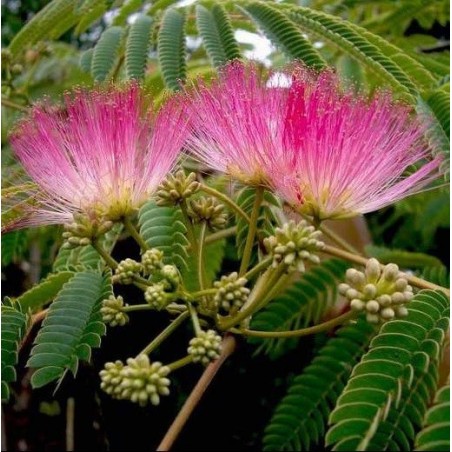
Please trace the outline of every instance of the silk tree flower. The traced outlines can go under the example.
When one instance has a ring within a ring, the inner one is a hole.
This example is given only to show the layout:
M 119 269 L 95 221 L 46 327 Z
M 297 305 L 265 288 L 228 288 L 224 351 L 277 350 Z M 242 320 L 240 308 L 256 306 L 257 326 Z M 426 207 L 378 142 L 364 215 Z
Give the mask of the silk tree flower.
M 188 126 L 183 104 L 176 98 L 171 99 L 156 113 L 137 84 L 130 84 L 120 89 L 113 87 L 94 90 L 80 90 L 65 96 L 63 106 L 52 106 L 46 102 L 33 108 L 27 118 L 20 122 L 11 137 L 11 144 L 16 156 L 38 188 L 35 207 L 30 207 L 28 214 L 12 227 L 33 226 L 44 224 L 65 224 L 73 221 L 73 214 L 82 214 L 92 218 L 104 218 L 108 220 L 116 220 L 135 211 L 154 193 L 161 181 L 174 166 L 187 134 Z
M 263 184 L 271 187 L 299 211 L 320 219 L 349 217 L 379 209 L 418 191 L 435 178 L 440 161 L 429 157 L 431 153 L 423 138 L 426 126 L 411 116 L 410 108 L 400 103 L 393 102 L 388 93 L 377 93 L 373 99 L 343 89 L 338 78 L 330 71 L 316 73 L 299 65 L 281 73 L 273 84 L 258 75 L 257 69 L 235 63 L 225 68 L 220 79 L 209 88 L 202 86 L 194 91 L 191 112 L 194 131 L 189 140 L 191 151 L 208 166 L 250 184 Z

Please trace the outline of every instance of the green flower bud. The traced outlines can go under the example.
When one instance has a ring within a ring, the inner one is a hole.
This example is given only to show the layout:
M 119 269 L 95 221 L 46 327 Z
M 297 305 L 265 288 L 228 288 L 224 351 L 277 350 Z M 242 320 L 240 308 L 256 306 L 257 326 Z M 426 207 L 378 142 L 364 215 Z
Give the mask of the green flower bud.
M 136 358 L 131 358 L 127 359 L 127 365 L 122 368 L 120 372 L 121 379 L 118 390 L 119 398 L 126 399 L 144 406 L 150 403 L 154 405 L 159 405 L 161 396 L 169 395 L 169 390 L 170 380 L 166 378 L 170 371 L 169 367 L 163 365 L 159 362 L 155 362 L 151 364 L 147 355 L 140 355 Z
M 142 270 L 142 264 L 132 259 L 128 258 L 119 263 L 117 268 L 115 270 L 115 274 L 113 278 L 113 282 L 118 282 L 122 284 L 131 284 L 136 276 L 138 276 Z
M 196 174 L 192 172 L 187 177 L 182 169 L 174 175 L 170 173 L 162 183 L 158 187 L 156 195 L 157 198 L 156 203 L 160 206 L 169 206 L 178 205 L 198 191 L 200 187 L 200 183 L 196 181 Z
M 297 270 L 301 272 L 305 271 L 304 261 L 309 261 L 318 264 L 320 261 L 315 252 L 322 249 L 325 244 L 317 239 L 321 235 L 320 231 L 316 231 L 313 226 L 308 226 L 307 222 L 303 220 L 297 224 L 293 221 L 284 224 L 282 228 L 276 228 L 274 235 L 264 239 L 264 244 L 268 253 L 273 255 L 273 267 L 277 267 L 282 262 L 287 266 L 289 271 L 293 271 Z
M 151 249 L 147 250 L 143 253 L 141 260 L 142 265 L 143 273 L 147 275 L 150 275 L 158 271 L 162 268 L 163 264 L 163 259 L 164 255 L 163 252 L 156 248 Z
M 339 292 L 350 300 L 350 306 L 352 310 L 357 311 L 365 310 L 367 313 L 366 317 L 369 322 L 374 323 L 384 322 L 394 318 L 407 315 L 408 311 L 404 305 L 410 301 L 413 296 L 412 287 L 408 285 L 406 278 L 400 273 L 397 265 L 391 264 L 382 267 L 376 259 L 372 258 L 367 262 L 365 272 L 360 272 L 355 269 L 348 269 L 345 276 L 347 283 L 341 283 L 338 287 Z
M 102 315 L 102 320 L 107 324 L 112 327 L 119 326 L 123 326 L 128 323 L 129 319 L 128 315 L 124 312 L 122 310 L 124 306 L 124 302 L 121 296 L 116 297 L 111 294 L 109 298 L 102 301 L 102 306 L 100 311 Z
M 114 362 L 107 362 L 104 367 L 104 370 L 100 371 L 101 385 L 100 384 L 101 389 L 114 398 L 121 398 L 121 392 L 120 384 L 122 383 L 123 379 L 121 372 L 125 365 L 120 361 L 118 360 Z
M 249 288 L 243 287 L 247 284 L 247 279 L 242 277 L 238 278 L 238 272 L 234 272 L 227 276 L 222 276 L 220 281 L 215 281 L 213 285 L 218 290 L 214 297 L 214 302 L 218 309 L 225 311 L 225 313 L 229 313 L 233 308 L 240 309 L 246 301 L 250 292 Z
M 227 225 L 227 215 L 224 211 L 224 205 L 219 203 L 214 197 L 202 197 L 190 201 L 188 213 L 193 222 L 196 223 L 206 222 L 207 226 L 212 230 L 215 230 L 223 228 Z
M 165 280 L 161 282 L 165 285 L 165 289 L 172 291 L 176 290 L 180 284 L 181 281 L 179 272 L 176 266 L 172 265 L 164 265 L 161 270 L 160 274 Z
M 206 366 L 211 362 L 219 358 L 221 351 L 221 338 L 216 331 L 212 330 L 203 331 L 196 337 L 190 340 L 189 346 L 187 351 L 192 356 L 194 362 L 200 362 Z
M 165 292 L 165 287 L 163 283 L 156 283 L 146 289 L 144 296 L 146 300 L 153 308 L 157 310 L 161 310 L 165 308 L 170 302 L 169 294 Z

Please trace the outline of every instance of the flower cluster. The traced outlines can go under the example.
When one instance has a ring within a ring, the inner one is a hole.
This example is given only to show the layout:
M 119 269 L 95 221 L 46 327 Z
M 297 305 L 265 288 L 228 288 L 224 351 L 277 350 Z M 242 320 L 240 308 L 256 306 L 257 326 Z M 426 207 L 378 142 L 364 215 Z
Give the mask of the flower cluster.
M 102 320 L 106 323 L 112 327 L 119 326 L 123 326 L 129 322 L 129 318 L 127 314 L 123 312 L 124 304 L 123 297 L 119 296 L 110 295 L 108 299 L 103 300 L 101 310 Z
M 219 358 L 221 351 L 221 338 L 216 331 L 212 330 L 202 331 L 194 338 L 189 341 L 188 354 L 192 356 L 194 362 L 199 362 L 206 366 L 211 362 Z
M 11 144 L 16 155 L 29 175 L 39 188 L 39 193 L 31 193 L 36 201 L 19 221 L 6 227 L 16 227 L 46 224 L 67 224 L 73 222 L 73 214 L 82 213 L 90 217 L 116 220 L 134 212 L 154 194 L 163 178 L 173 169 L 188 132 L 188 123 L 183 104 L 177 96 L 169 100 L 158 112 L 154 112 L 151 104 L 137 84 L 132 83 L 123 88 L 112 87 L 90 90 L 79 90 L 65 96 L 63 107 L 57 107 L 44 103 L 35 106 L 27 118 L 21 121 L 11 136 Z
M 403 317 L 409 314 L 405 305 L 413 298 L 413 291 L 406 279 L 400 272 L 397 264 L 389 264 L 381 268 L 380 262 L 373 258 L 366 263 L 365 273 L 352 268 L 347 270 L 346 275 L 346 283 L 339 284 L 339 289 L 340 293 L 350 300 L 350 306 L 353 310 L 366 312 L 366 317 L 369 322 L 374 323 L 380 323 L 398 317 Z
M 222 276 L 220 281 L 215 281 L 214 286 L 217 290 L 213 300 L 217 308 L 228 313 L 234 308 L 237 310 L 243 306 L 247 299 L 251 289 L 246 288 L 247 279 L 243 277 L 239 277 L 237 272 L 234 272 L 229 275 Z
M 159 362 L 150 363 L 149 359 L 147 355 L 140 355 L 136 358 L 131 358 L 127 359 L 127 366 L 120 361 L 106 363 L 104 370 L 100 371 L 101 384 L 101 388 L 107 393 L 113 397 L 119 399 L 126 399 L 144 406 L 149 403 L 157 406 L 160 402 L 160 397 L 169 395 L 169 389 L 170 381 L 167 377 L 170 371 L 169 367 L 163 365 Z
M 289 270 L 297 270 L 301 272 L 305 272 L 305 266 L 304 261 L 308 260 L 313 263 L 317 264 L 321 261 L 315 253 L 323 248 L 324 243 L 318 239 L 322 233 L 316 230 L 313 226 L 309 226 L 307 222 L 303 220 L 297 224 L 293 220 L 275 229 L 275 235 L 264 239 L 264 244 L 267 250 L 273 257 L 273 266 L 276 267 L 282 262 L 287 265 Z
M 139 275 L 142 270 L 142 264 L 130 258 L 127 258 L 119 263 L 115 270 L 115 274 L 113 278 L 113 282 L 118 282 L 122 284 L 132 284 L 134 277 Z
M 192 172 L 187 177 L 183 170 L 179 170 L 175 175 L 170 174 L 162 181 L 157 190 L 156 196 L 157 198 L 157 204 L 161 206 L 171 206 L 179 204 L 183 201 L 191 196 L 198 191 L 200 187 L 200 183 L 196 181 L 196 174 Z
M 191 201 L 189 206 L 189 210 L 188 214 L 194 223 L 198 223 L 205 222 L 209 228 L 209 229 L 214 230 L 220 229 L 225 227 L 227 223 L 227 215 L 224 211 L 224 205 L 219 203 L 214 197 L 201 197 Z

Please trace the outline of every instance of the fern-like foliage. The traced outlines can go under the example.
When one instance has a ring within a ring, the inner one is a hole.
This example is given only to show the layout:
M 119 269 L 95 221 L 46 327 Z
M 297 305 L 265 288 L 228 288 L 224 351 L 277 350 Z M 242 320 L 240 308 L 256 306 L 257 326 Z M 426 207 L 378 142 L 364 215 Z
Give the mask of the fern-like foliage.
M 204 246 L 204 263 L 206 283 L 208 287 L 212 284 L 221 268 L 225 252 L 226 240 L 219 240 Z M 195 291 L 199 289 L 199 283 L 196 258 L 191 252 L 187 260 L 187 267 L 182 272 L 182 278 L 186 289 L 190 291 Z
M 91 70 L 92 61 L 94 49 L 88 49 L 81 54 L 80 59 L 80 66 L 82 70 L 89 73 Z
M 438 150 L 443 154 L 444 158 L 441 167 L 446 179 L 449 179 L 450 144 L 450 93 L 441 89 L 437 89 L 430 92 L 426 95 L 424 100 L 419 99 L 417 107 L 419 112 L 423 115 L 429 116 L 434 119 L 433 123 L 429 129 L 427 135 L 434 150 Z
M 339 396 L 346 384 L 352 370 L 362 355 L 376 330 L 363 320 L 359 320 L 356 324 L 345 326 L 339 329 L 334 337 L 321 348 L 311 364 L 304 369 L 303 373 L 295 377 L 288 390 L 287 394 L 278 405 L 264 433 L 263 444 L 265 451 L 300 450 L 306 451 L 313 450 L 315 446 L 320 444 L 326 431 L 329 414 L 334 407 Z
M 403 320 L 393 320 L 383 325 L 379 333 L 372 341 L 368 351 L 353 370 L 350 380 L 338 400 L 336 407 L 330 417 L 331 426 L 326 436 L 326 446 L 334 446 L 332 450 L 409 450 L 414 438 L 414 433 L 436 388 L 437 382 L 437 367 L 448 326 L 449 300 L 442 292 L 426 290 L 418 293 L 410 304 L 408 317 Z
M 450 451 L 450 384 L 439 389 L 436 393 L 433 406 L 426 411 L 423 423 L 423 429 L 417 434 L 415 442 L 416 446 L 415 451 Z
M 158 38 L 158 51 L 159 61 L 162 73 L 166 86 L 173 90 L 180 90 L 180 84 L 186 79 L 186 63 L 185 59 L 186 55 L 185 42 L 185 17 L 184 13 L 174 9 L 168 9 L 164 13 Z
M 73 0 L 53 0 L 31 19 L 15 36 L 8 48 L 14 56 L 18 55 L 28 46 L 30 46 L 48 37 L 54 29 L 58 26 L 59 30 L 59 36 L 53 33 L 54 38 L 58 37 L 74 25 L 77 19 L 74 10 L 74 4 Z M 60 27 L 63 22 L 65 27 Z
M 74 32 L 77 35 L 79 35 L 86 31 L 89 26 L 98 20 L 104 15 L 108 8 L 107 1 L 105 0 L 84 0 L 79 6 L 75 8 L 76 13 L 80 18 Z
M 342 279 L 348 266 L 343 260 L 327 260 L 305 272 L 297 282 L 287 289 L 284 293 L 273 300 L 263 309 L 254 316 L 251 325 L 253 329 L 265 331 L 284 331 L 306 327 L 310 324 L 320 322 L 327 310 L 332 307 L 337 297 L 337 286 Z M 297 345 L 297 338 L 279 338 L 265 339 L 251 338 L 250 342 L 260 344 L 257 351 L 267 353 L 271 358 L 275 358 Z
M 414 96 L 418 91 L 415 84 L 411 81 L 408 75 L 390 58 L 383 53 L 375 44 L 378 37 L 373 38 L 375 42 L 372 42 L 367 38 L 370 34 L 363 29 L 328 14 L 303 7 L 290 8 L 286 10 L 287 16 L 291 19 L 304 30 L 326 41 L 332 46 L 356 59 L 381 79 L 395 88 L 402 93 L 405 93 L 405 98 L 414 101 Z
M 78 273 L 66 283 L 54 302 L 50 306 L 48 313 L 37 336 L 27 366 L 36 369 L 31 380 L 32 386 L 36 388 L 58 379 L 61 380 L 69 370 L 75 375 L 77 371 L 79 360 L 89 361 L 92 347 L 100 347 L 101 337 L 105 332 L 105 328 L 100 311 L 102 300 L 106 298 L 112 293 L 111 274 L 107 273 L 104 277 L 101 273 L 87 271 Z
M 19 304 L 24 311 L 37 311 L 55 298 L 65 283 L 74 276 L 74 272 L 65 271 L 48 275 L 44 280 L 27 291 L 15 300 L 17 304 Z
M 155 204 L 156 203 L 152 201 L 145 204 L 140 210 L 138 216 L 141 236 L 150 247 L 160 249 L 164 254 L 165 263 L 176 265 L 181 270 L 187 268 L 186 260 L 188 255 L 187 251 L 188 241 L 185 235 L 186 229 L 182 221 L 181 213 L 179 209 L 172 207 L 160 207 Z
M 422 270 L 421 278 L 444 287 L 450 287 L 450 275 L 448 269 L 443 265 L 440 266 L 426 267 Z
M 319 70 L 327 65 L 325 61 L 301 32 L 284 14 L 277 9 L 266 4 L 258 3 L 252 3 L 243 7 L 243 8 L 257 23 L 270 40 L 282 48 L 287 56 L 294 59 L 298 59 Z
M 120 26 L 125 24 L 129 16 L 133 13 L 138 10 L 143 6 L 144 0 L 125 0 L 119 9 L 119 10 L 112 23 L 115 26 Z
M 1 398 L 5 401 L 9 399 L 10 392 L 8 384 L 16 380 L 16 376 L 15 365 L 17 364 L 20 345 L 26 334 L 30 326 L 30 318 L 28 314 L 22 310 L 20 306 L 6 299 L 1 307 Z
M 267 236 L 273 234 L 274 227 L 278 222 L 276 217 L 273 213 L 271 207 L 280 207 L 280 202 L 270 191 L 265 191 L 263 201 L 261 205 L 258 220 L 258 227 L 259 233 L 255 240 L 261 241 Z M 237 253 L 238 257 L 242 257 L 248 232 L 248 222 L 240 216 L 236 214 L 236 222 L 237 228 L 236 239 Z M 250 216 L 253 207 L 255 196 L 255 189 L 252 187 L 244 187 L 237 195 L 236 203 Z
M 130 27 L 126 44 L 125 59 L 126 73 L 128 78 L 141 79 L 144 77 L 146 63 L 151 41 L 151 33 L 152 19 L 148 16 L 144 15 L 140 15 Z
M 241 56 L 237 42 L 234 37 L 234 32 L 227 14 L 222 5 L 216 4 L 210 10 L 201 5 L 196 5 L 196 17 L 197 27 L 201 36 L 208 55 L 215 67 L 220 67 L 230 60 L 237 59 Z
M 122 27 L 114 26 L 105 30 L 102 34 L 93 51 L 91 70 L 95 81 L 100 82 L 106 80 L 113 70 L 115 66 L 123 32 Z

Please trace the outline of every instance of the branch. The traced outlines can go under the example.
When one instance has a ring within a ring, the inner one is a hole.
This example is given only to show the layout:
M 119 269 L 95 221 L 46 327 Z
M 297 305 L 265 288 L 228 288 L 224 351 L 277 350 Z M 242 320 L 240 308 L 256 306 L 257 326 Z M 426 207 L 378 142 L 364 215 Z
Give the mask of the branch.
M 216 374 L 227 358 L 234 352 L 236 345 L 236 339 L 232 336 L 227 335 L 224 339 L 222 345 L 222 350 L 219 359 L 210 364 L 205 370 L 180 411 L 176 417 L 157 449 L 157 451 L 169 451 L 195 408 Z

